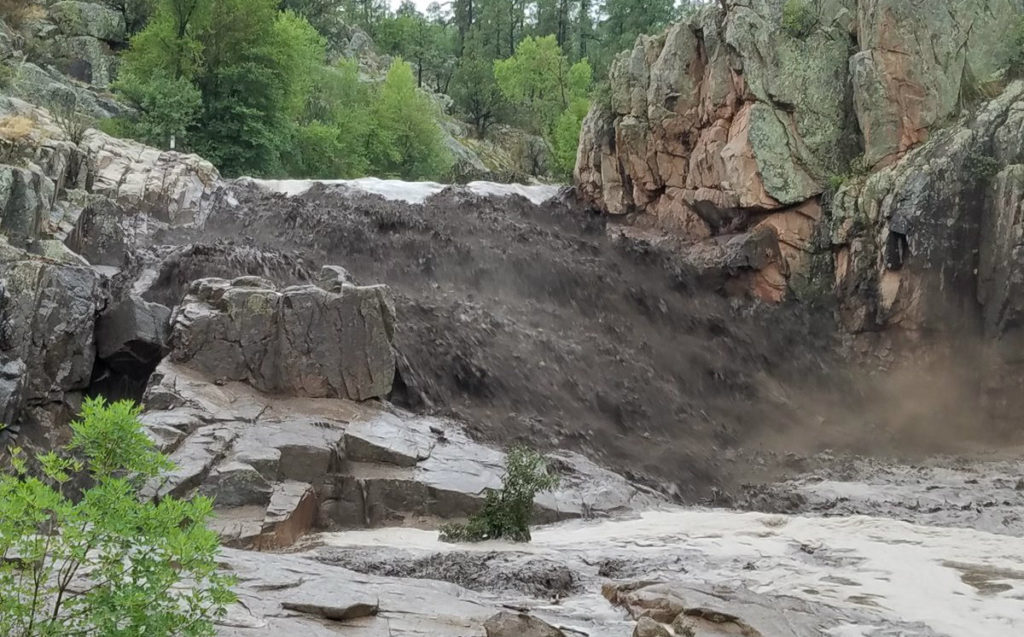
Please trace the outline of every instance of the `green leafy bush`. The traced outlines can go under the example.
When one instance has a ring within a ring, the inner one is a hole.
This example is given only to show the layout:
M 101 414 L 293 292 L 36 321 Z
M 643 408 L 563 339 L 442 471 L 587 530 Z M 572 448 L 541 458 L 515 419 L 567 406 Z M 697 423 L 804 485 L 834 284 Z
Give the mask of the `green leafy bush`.
M 817 23 L 817 18 L 814 9 L 807 0 L 788 0 L 783 7 L 782 25 L 785 32 L 795 39 L 804 39 L 811 34 Z
M 133 120 L 121 119 L 119 126 L 125 135 L 159 148 L 169 148 L 173 138 L 177 146 L 186 142 L 186 131 L 196 122 L 203 104 L 199 90 L 184 78 L 172 78 L 164 72 L 156 72 L 143 80 L 130 73 L 124 73 L 115 84 L 115 88 L 139 110 L 139 116 Z
M 410 180 L 439 177 L 447 172 L 453 163 L 453 158 L 445 145 L 439 123 L 441 110 L 427 95 L 418 90 L 411 67 L 408 63 L 399 58 L 393 62 L 373 102 L 369 146 L 369 161 L 378 174 Z
M 575 166 L 580 134 L 583 120 L 586 116 L 589 109 L 589 103 L 586 99 L 578 98 L 559 116 L 551 137 L 555 172 L 561 177 L 566 179 L 571 177 Z
M 85 401 L 80 420 L 72 424 L 73 437 L 62 454 L 51 452 L 36 456 L 32 472 L 22 450 L 11 448 L 8 468 L 0 479 L 0 634 L 22 637 L 101 636 L 195 637 L 214 634 L 213 620 L 225 613 L 225 606 L 233 601 L 230 578 L 217 572 L 218 537 L 204 525 L 213 508 L 206 497 L 185 501 L 167 497 L 155 502 L 138 495 L 145 484 L 172 466 L 166 457 L 157 451 L 138 423 L 139 410 L 129 402 L 108 403 L 99 398 Z M 83 483 L 90 485 L 78 494 L 76 487 Z
M 506 469 L 500 490 L 488 490 L 482 510 L 471 517 L 466 524 L 448 524 L 441 528 L 441 540 L 453 542 L 472 542 L 502 538 L 517 542 L 528 542 L 531 538 L 529 527 L 532 517 L 534 496 L 538 493 L 550 490 L 558 484 L 558 477 L 549 473 L 544 458 L 537 452 L 521 447 L 515 447 L 508 452 L 506 463 Z

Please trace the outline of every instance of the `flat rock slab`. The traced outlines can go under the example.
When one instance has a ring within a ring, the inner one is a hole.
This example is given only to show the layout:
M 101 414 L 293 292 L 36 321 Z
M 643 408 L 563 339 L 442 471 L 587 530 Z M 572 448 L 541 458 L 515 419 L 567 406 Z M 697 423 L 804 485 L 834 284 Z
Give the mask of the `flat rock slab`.
M 292 398 L 267 395 L 239 382 L 214 382 L 180 364 L 166 361 L 159 366 L 147 393 L 147 403 L 158 407 L 142 416 L 150 434 L 178 463 L 158 493 L 182 494 L 197 488 L 216 500 L 219 518 L 213 525 L 233 547 L 284 548 L 312 529 L 397 525 L 435 526 L 441 521 L 468 517 L 479 509 L 487 489 L 500 489 L 506 458 L 501 451 L 473 441 L 457 422 L 331 398 Z M 562 477 L 558 488 L 537 498 L 537 522 L 603 515 L 640 508 L 659 500 L 575 454 L 552 454 L 550 467 Z
M 170 472 L 146 487 L 143 491 L 144 495 L 160 497 L 169 495 L 179 497 L 186 495 L 191 490 L 200 486 L 217 463 L 223 458 L 238 434 L 238 425 L 210 425 L 201 429 L 186 439 L 170 458 L 175 466 Z
M 465 637 L 484 636 L 483 622 L 497 611 L 486 600 L 457 586 L 434 581 L 366 576 L 343 568 L 328 566 L 300 556 L 271 554 L 225 549 L 222 554 L 223 565 L 239 579 L 237 590 L 240 603 L 234 606 L 218 627 L 218 635 L 244 637 L 277 637 L 283 635 L 332 635 Z

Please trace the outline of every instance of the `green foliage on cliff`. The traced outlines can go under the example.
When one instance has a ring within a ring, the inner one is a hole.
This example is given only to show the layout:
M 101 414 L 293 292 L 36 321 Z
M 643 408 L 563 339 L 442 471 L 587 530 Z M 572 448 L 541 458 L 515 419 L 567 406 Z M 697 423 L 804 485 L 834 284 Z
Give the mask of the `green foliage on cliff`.
M 27 637 L 55 637 L 69 635 L 145 635 L 154 637 L 214 635 L 213 622 L 233 599 L 230 578 L 217 573 L 218 538 L 204 526 L 213 504 L 202 497 L 187 502 L 168 497 L 156 502 L 138 497 L 141 487 L 171 466 L 140 428 L 138 408 L 125 401 L 107 405 L 101 398 L 85 401 L 80 420 L 72 424 L 72 441 L 62 453 L 51 452 L 36 457 L 33 470 L 20 450 L 14 449 L 7 470 L 0 479 L 0 634 Z M 90 485 L 77 495 L 76 484 Z
M 782 22 L 783 29 L 792 37 L 798 39 L 804 39 L 812 33 L 818 21 L 814 8 L 808 0 L 787 0 L 783 7 Z
M 566 179 L 570 178 L 574 169 L 582 124 L 591 104 L 585 99 L 577 97 L 559 117 L 555 125 L 551 138 L 556 174 Z
M 453 524 L 445 525 L 441 530 L 441 540 L 453 542 L 472 542 L 502 538 L 517 542 L 528 542 L 531 538 L 529 527 L 532 518 L 534 497 L 539 493 L 553 489 L 558 483 L 558 477 L 548 472 L 545 460 L 539 453 L 522 447 L 515 447 L 509 451 L 506 460 L 506 469 L 500 490 L 488 490 L 482 510 L 470 518 L 465 525 Z

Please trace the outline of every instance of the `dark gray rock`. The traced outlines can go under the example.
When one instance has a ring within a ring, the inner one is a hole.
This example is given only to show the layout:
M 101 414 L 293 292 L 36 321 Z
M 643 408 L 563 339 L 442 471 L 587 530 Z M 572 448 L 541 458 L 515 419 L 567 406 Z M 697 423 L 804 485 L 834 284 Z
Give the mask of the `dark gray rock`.
M 0 361 L 0 426 L 5 426 L 8 434 L 14 433 L 11 427 L 15 426 L 16 419 L 20 411 L 23 397 L 23 384 L 26 367 L 23 362 L 18 359 L 4 362 Z
M 7 293 L 4 347 L 7 360 L 21 360 L 25 366 L 23 391 L 25 404 L 64 403 L 66 394 L 88 387 L 95 360 L 94 328 L 97 314 L 104 301 L 100 276 L 90 268 L 56 264 L 15 251 L 8 255 L 0 254 L 0 278 Z
M 98 356 L 116 371 L 131 375 L 146 375 L 153 370 L 167 351 L 171 310 L 163 305 L 148 302 L 137 296 L 132 295 L 101 315 L 98 321 L 96 333 Z
M 0 164 L 0 229 L 12 245 L 24 248 L 29 242 L 39 238 L 43 221 L 48 213 L 54 193 L 54 184 L 39 173 L 23 168 Z
M 107 199 L 95 198 L 83 209 L 65 243 L 72 250 L 94 265 L 103 265 L 119 267 L 124 264 L 126 255 L 133 246 L 137 244 L 139 237 L 147 232 L 151 221 L 148 216 L 140 214 L 130 214 L 121 206 Z
M 338 397 L 361 400 L 388 395 L 395 374 L 395 358 L 392 347 L 394 312 L 386 286 L 344 286 L 338 294 L 313 286 L 299 286 L 276 290 L 269 281 L 249 277 L 237 280 L 205 279 L 196 282 L 175 317 L 172 336 L 173 358 L 221 380 L 247 381 L 259 390 L 315 397 Z
M 200 489 L 200 493 L 214 498 L 216 507 L 234 507 L 252 505 L 259 505 L 266 506 L 270 501 L 273 489 L 260 473 L 250 465 L 239 462 L 226 462 L 217 466 L 210 474 Z

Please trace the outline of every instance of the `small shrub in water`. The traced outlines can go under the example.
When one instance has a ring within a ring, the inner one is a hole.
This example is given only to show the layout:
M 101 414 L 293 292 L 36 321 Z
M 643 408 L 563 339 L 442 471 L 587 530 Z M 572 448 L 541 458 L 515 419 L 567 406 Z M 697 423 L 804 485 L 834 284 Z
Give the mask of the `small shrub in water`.
M 558 477 L 549 473 L 544 458 L 537 452 L 521 447 L 515 447 L 507 454 L 506 469 L 500 490 L 488 490 L 482 510 L 472 516 L 466 524 L 451 524 L 441 527 L 441 540 L 452 542 L 474 542 L 502 538 L 517 542 L 527 542 L 531 540 L 530 529 L 535 494 L 553 489 L 558 483 Z

